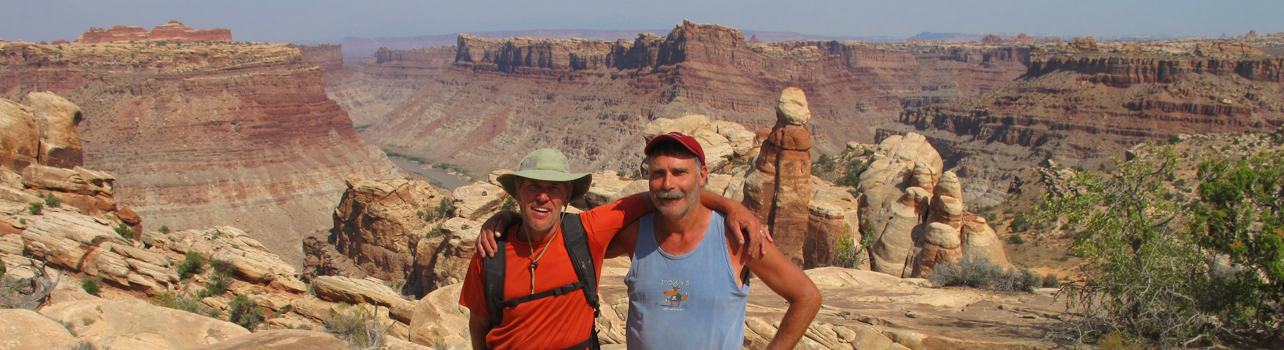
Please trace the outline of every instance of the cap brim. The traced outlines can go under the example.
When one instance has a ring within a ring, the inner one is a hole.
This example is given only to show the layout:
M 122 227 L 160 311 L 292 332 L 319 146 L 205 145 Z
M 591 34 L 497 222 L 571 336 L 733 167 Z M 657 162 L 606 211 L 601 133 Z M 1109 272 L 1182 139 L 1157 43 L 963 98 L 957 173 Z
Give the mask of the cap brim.
M 536 180 L 559 182 L 573 182 L 572 194 L 567 201 L 574 201 L 584 196 L 587 192 L 592 180 L 592 173 L 566 173 L 557 171 L 534 169 L 507 173 L 498 176 L 497 180 L 508 194 L 513 198 L 517 198 L 516 179 L 520 177 Z

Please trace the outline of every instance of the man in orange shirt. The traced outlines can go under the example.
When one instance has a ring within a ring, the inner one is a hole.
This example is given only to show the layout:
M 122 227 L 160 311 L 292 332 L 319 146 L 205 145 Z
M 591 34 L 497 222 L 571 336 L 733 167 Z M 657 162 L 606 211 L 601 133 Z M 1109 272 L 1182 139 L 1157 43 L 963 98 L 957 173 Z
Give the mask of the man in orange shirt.
M 521 215 L 521 224 L 508 228 L 503 236 L 510 237 L 501 256 L 504 268 L 501 286 L 488 286 L 482 249 L 473 257 L 461 293 L 460 304 L 470 309 L 470 331 L 473 349 L 596 349 L 598 345 L 593 328 L 596 304 L 596 287 L 607 246 L 625 225 L 655 210 L 647 194 L 638 194 L 580 213 L 577 219 L 562 220 L 566 204 L 583 196 L 591 183 L 591 174 L 569 173 L 564 154 L 552 149 L 539 149 L 524 158 L 518 171 L 501 175 L 497 180 L 518 203 Z M 738 203 L 706 191 L 702 204 L 728 213 L 729 234 L 739 236 L 739 227 L 745 227 L 755 235 L 751 243 L 767 239 L 755 217 Z M 584 232 L 580 241 L 586 241 L 593 268 L 590 284 L 586 286 L 571 258 L 574 237 L 565 232 Z M 492 315 L 486 303 L 487 293 L 502 294 L 503 304 L 501 315 Z M 567 222 L 582 225 L 582 230 L 562 230 Z

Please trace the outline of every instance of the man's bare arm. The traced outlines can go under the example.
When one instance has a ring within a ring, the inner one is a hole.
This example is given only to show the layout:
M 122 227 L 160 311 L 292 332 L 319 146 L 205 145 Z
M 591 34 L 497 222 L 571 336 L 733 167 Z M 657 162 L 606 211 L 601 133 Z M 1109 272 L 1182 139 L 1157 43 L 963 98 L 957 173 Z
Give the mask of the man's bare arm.
M 792 349 L 802 337 L 820 308 L 822 299 L 818 290 L 812 281 L 795 265 L 791 262 L 773 245 L 768 245 L 766 254 L 760 259 L 749 259 L 745 262 L 752 272 L 757 276 L 774 292 L 786 300 L 789 304 L 778 331 L 765 349 Z
M 470 313 L 469 326 L 469 331 L 471 338 L 472 349 L 477 350 L 486 350 L 485 338 L 489 330 L 489 323 L 488 318 L 475 313 Z

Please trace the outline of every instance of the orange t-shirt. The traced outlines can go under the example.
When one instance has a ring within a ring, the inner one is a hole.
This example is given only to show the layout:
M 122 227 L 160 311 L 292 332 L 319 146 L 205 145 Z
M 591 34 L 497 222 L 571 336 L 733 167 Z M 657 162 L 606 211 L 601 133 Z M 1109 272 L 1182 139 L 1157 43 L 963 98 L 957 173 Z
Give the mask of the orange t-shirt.
M 563 349 L 583 342 L 590 336 L 594 322 L 593 309 L 587 302 L 582 291 L 578 290 L 567 294 L 530 301 L 505 310 L 502 323 L 487 334 L 486 343 L 490 349 Z M 531 295 L 531 280 L 530 263 L 547 243 L 547 251 L 539 261 L 534 273 L 536 294 L 579 281 L 570 261 L 559 227 L 559 231 L 534 246 L 511 238 L 505 251 L 506 272 L 504 300 Z M 633 196 L 580 213 L 580 217 L 586 232 L 595 269 L 595 278 L 600 279 L 601 269 L 607 245 L 623 227 L 647 213 L 647 199 L 640 196 Z M 479 255 L 474 254 L 461 291 L 460 304 L 469 308 L 472 313 L 488 317 L 484 295 L 482 262 Z M 516 233 L 515 228 L 505 234 L 511 237 Z

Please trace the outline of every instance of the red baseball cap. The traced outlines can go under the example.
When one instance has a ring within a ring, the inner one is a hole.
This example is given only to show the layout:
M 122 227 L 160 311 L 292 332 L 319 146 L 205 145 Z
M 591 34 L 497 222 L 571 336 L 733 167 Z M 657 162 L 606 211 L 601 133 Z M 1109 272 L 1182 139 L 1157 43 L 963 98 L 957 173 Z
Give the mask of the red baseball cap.
M 662 142 L 671 140 L 678 142 L 697 156 L 701 164 L 707 164 L 705 161 L 705 155 L 702 148 L 698 142 L 694 137 L 683 134 L 679 132 L 672 132 L 670 133 L 658 135 L 649 140 L 643 152 L 649 157 L 654 146 Z

